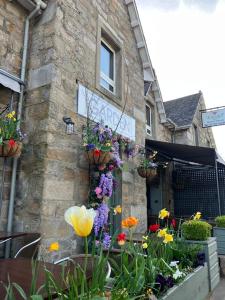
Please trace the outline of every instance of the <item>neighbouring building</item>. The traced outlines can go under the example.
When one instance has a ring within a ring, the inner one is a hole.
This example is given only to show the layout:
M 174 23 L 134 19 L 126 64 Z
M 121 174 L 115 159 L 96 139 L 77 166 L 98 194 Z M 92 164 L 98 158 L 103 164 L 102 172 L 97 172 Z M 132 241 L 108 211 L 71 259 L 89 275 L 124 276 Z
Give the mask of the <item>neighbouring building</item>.
M 61 244 L 61 255 L 67 255 L 77 249 L 77 241 L 72 231 L 64 220 L 64 211 L 71 206 L 86 203 L 89 187 L 89 166 L 81 146 L 82 140 L 82 127 L 86 124 L 84 92 L 92 94 L 101 103 L 106 104 L 109 109 L 103 117 L 102 111 L 98 111 L 107 124 L 112 122 L 112 114 L 118 116 L 124 110 L 127 122 L 120 133 L 131 139 L 137 144 L 144 146 L 147 138 L 161 141 L 211 146 L 215 145 L 211 130 L 201 129 L 199 109 L 204 108 L 203 96 L 199 94 L 163 103 L 158 81 L 151 62 L 134 0 L 108 0 L 104 1 L 92 0 L 54 0 L 44 1 L 35 14 L 31 15 L 37 6 L 38 1 L 26 0 L 0 0 L 0 33 L 1 39 L 0 60 L 1 76 L 0 99 L 3 110 L 12 97 L 12 93 L 6 85 L 7 77 L 20 84 L 24 97 L 22 113 L 22 126 L 28 137 L 18 164 L 13 220 L 14 229 L 20 231 L 36 231 L 42 234 L 44 244 L 48 244 L 52 241 L 59 240 Z M 139 218 L 140 224 L 137 230 L 143 233 L 147 227 L 147 206 L 150 214 L 154 214 L 165 205 L 172 202 L 172 162 L 160 177 L 159 184 L 151 189 L 152 201 L 156 204 L 152 212 L 152 205 L 147 204 L 146 189 L 146 181 L 136 173 L 136 160 L 128 160 L 123 156 L 126 167 L 118 176 L 121 182 L 114 202 L 123 206 L 123 217 L 133 215 Z M 0 229 L 5 229 L 8 221 L 9 198 L 12 198 L 11 181 L 12 159 L 1 162 L 6 174 L 2 188 Z M 20 82 L 22 55 L 24 48 L 24 25 L 29 20 L 30 26 L 25 82 Z M 75 125 L 75 135 L 66 135 L 64 117 L 70 117 Z M 22 100 L 17 94 L 13 95 L 13 108 Z M 173 106 L 176 101 L 176 115 Z M 159 195 L 161 200 L 156 202 Z M 188 114 L 189 120 L 185 119 Z

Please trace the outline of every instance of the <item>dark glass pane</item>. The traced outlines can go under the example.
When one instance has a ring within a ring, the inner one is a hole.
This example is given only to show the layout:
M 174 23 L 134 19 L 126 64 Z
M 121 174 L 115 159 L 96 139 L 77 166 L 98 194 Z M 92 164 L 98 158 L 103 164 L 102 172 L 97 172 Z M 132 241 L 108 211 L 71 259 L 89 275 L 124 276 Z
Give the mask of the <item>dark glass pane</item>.
M 102 72 L 111 79 L 113 80 L 113 53 L 102 41 L 101 46 L 100 62 L 101 70 Z

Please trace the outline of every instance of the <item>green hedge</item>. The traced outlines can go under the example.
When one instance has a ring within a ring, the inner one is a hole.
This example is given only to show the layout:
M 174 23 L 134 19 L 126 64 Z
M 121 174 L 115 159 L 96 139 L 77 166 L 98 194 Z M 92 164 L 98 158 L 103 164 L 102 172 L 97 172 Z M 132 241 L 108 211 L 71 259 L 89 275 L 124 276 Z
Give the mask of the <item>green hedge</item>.
M 182 228 L 182 234 L 185 239 L 188 240 L 204 241 L 208 239 L 211 235 L 211 231 L 212 227 L 211 225 L 204 221 L 194 220 L 188 220 L 190 221 L 185 221 L 182 225 L 181 230 Z
M 225 215 L 221 216 L 216 217 L 215 222 L 216 222 L 216 226 L 219 227 L 224 227 L 225 229 Z

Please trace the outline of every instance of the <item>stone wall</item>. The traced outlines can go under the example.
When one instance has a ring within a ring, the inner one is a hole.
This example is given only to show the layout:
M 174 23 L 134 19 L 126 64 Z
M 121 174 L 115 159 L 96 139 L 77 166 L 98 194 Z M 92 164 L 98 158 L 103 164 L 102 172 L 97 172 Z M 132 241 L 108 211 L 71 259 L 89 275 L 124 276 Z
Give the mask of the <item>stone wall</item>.
M 19 77 L 20 75 L 21 57 L 21 53 L 23 45 L 23 33 L 24 23 L 26 12 L 21 6 L 16 3 L 6 0 L 0 0 L 0 39 L 1 43 L 0 52 L 0 68 L 13 74 Z M 4 162 L 4 158 L 0 158 L 0 185 L 3 190 L 3 198 L 0 217 L 0 230 L 4 230 L 6 227 L 8 204 L 10 189 L 11 175 L 11 171 L 12 159 L 9 158 L 5 160 L 5 174 L 4 187 L 2 187 L 2 171 Z M 10 102 L 12 98 L 12 94 L 10 90 L 0 85 L 0 110 L 4 109 Z M 18 101 L 18 95 L 14 94 L 13 98 L 14 102 L 13 108 L 16 109 L 17 99 Z
M 23 126 L 28 136 L 28 141 L 20 161 L 16 197 L 14 226 L 17 230 L 36 231 L 40 232 L 43 238 L 42 242 L 47 245 L 52 241 L 58 240 L 62 246 L 59 255 L 68 255 L 77 250 L 77 241 L 72 230 L 64 221 L 64 211 L 71 206 L 86 203 L 89 186 L 89 177 L 88 164 L 81 148 L 82 141 L 81 137 L 82 127 L 87 120 L 77 114 L 77 97 L 78 83 L 81 83 L 121 110 L 126 102 L 125 113 L 136 119 L 136 143 L 144 145 L 145 141 L 145 111 L 143 70 L 129 18 L 127 8 L 123 1 L 93 1 L 53 0 L 48 2 L 48 6 L 41 16 L 36 19 L 31 34 L 28 70 L 28 83 L 24 106 Z M 109 95 L 102 92 L 96 84 L 97 44 L 100 18 L 112 31 L 122 43 L 123 53 L 123 87 L 124 92 L 118 101 Z M 126 167 L 122 175 L 122 192 L 121 197 L 124 217 L 132 214 L 141 220 L 137 230 L 143 232 L 146 228 L 146 189 L 145 180 L 139 177 L 135 169 L 135 160 L 128 160 L 124 157 Z M 65 134 L 64 116 L 70 116 L 75 123 L 76 134 L 70 136 Z M 22 23 L 21 10 L 14 2 L 10 3 L 20 18 Z M 22 31 L 16 35 L 22 40 Z

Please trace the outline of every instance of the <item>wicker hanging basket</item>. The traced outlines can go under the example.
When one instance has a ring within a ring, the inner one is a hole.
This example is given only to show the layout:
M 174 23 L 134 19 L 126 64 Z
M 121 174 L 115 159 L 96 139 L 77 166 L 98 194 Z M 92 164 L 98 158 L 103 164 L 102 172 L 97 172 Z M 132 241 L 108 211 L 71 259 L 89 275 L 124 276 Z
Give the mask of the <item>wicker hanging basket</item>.
M 9 140 L 5 140 L 1 146 L 0 144 L 0 157 L 19 157 L 21 153 L 22 147 L 22 143 L 17 141 L 12 145 L 10 145 Z
M 93 149 L 91 150 L 86 151 L 87 157 L 91 165 L 98 165 L 105 164 L 109 163 L 112 159 L 112 153 L 108 151 L 105 151 Z
M 150 168 L 138 167 L 137 169 L 139 176 L 143 177 L 144 178 L 154 178 L 157 174 L 157 169 L 155 168 Z

